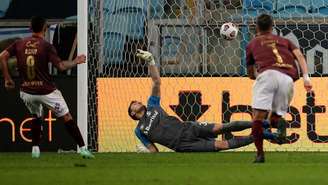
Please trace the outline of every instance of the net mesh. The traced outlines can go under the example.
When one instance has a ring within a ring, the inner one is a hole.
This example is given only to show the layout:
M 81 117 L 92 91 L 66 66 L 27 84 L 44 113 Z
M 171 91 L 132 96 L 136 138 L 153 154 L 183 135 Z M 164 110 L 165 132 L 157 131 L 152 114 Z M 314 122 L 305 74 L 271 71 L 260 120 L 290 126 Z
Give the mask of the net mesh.
M 89 0 L 89 42 L 88 46 L 89 54 L 88 70 L 89 86 L 89 139 L 90 147 L 101 152 L 134 152 L 138 141 L 134 134 L 135 122 L 129 118 L 127 111 L 130 100 L 137 100 L 146 103 L 150 93 L 151 81 L 148 77 L 147 65 L 135 57 L 136 49 L 150 50 L 154 55 L 162 77 L 162 89 L 161 105 L 170 114 L 178 117 L 183 120 L 202 121 L 217 123 L 227 123 L 232 120 L 250 120 L 252 81 L 246 77 L 245 58 L 245 48 L 250 39 L 254 37 L 255 29 L 254 23 L 257 15 L 264 12 L 273 15 L 275 20 L 274 33 L 289 39 L 302 50 L 306 57 L 315 88 L 316 96 L 307 96 L 302 88 L 302 82 L 298 81 L 295 86 L 294 98 L 288 116 L 288 137 L 290 144 L 280 146 L 267 142 L 265 148 L 269 150 L 309 151 L 326 150 L 324 146 L 328 141 L 328 130 L 324 104 L 325 100 L 326 85 L 328 70 L 328 27 L 327 23 L 328 7 L 328 2 L 324 0 L 203 0 Z M 220 26 L 226 22 L 232 22 L 239 26 L 239 34 L 236 40 L 228 41 L 220 37 Z M 238 150 L 247 151 L 253 151 L 255 147 L 251 145 Z M 247 130 L 234 135 L 247 135 L 251 132 Z M 161 147 L 162 152 L 168 149 Z

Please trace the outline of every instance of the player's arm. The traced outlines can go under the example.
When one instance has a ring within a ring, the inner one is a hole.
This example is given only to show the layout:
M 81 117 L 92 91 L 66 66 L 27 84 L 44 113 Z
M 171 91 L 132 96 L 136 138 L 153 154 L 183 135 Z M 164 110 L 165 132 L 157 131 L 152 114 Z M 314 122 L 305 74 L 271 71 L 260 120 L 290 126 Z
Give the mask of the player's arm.
M 57 67 L 60 71 L 65 71 L 71 69 L 75 67 L 79 64 L 81 64 L 85 63 L 86 59 L 86 56 L 84 55 L 80 55 L 78 56 L 72 61 L 63 61 L 58 64 Z
M 72 61 L 62 61 L 58 55 L 56 49 L 51 45 L 49 45 L 48 54 L 48 55 L 50 62 L 52 62 L 58 70 L 63 71 L 65 71 L 71 69 L 75 67 L 79 64 L 81 64 L 85 63 L 86 59 L 86 56 L 82 54 L 83 55 L 79 55 Z
M 308 74 L 308 70 L 307 65 L 305 58 L 300 50 L 301 49 L 296 48 L 292 50 L 292 51 L 298 62 L 301 68 L 303 75 L 304 88 L 305 88 L 307 92 L 310 92 L 312 89 L 312 84 Z
M 1 64 L 3 75 L 6 81 L 6 79 L 11 79 L 11 78 L 8 68 L 8 60 L 10 56 L 9 52 L 6 50 L 4 50 L 4 51 L 0 53 L 0 58 Z
M 139 128 L 136 128 L 135 130 L 135 134 L 142 144 L 143 145 L 137 145 L 137 152 L 142 153 L 153 153 L 158 152 L 158 148 L 150 141 L 149 140 L 141 131 Z
M 150 52 L 146 51 L 145 51 L 138 49 L 137 52 L 137 57 L 138 57 L 144 60 L 148 63 L 148 67 L 149 73 L 153 83 L 152 85 L 152 89 L 151 96 L 155 96 L 160 97 L 160 89 L 161 83 L 160 74 L 158 69 L 156 65 L 155 66 L 155 61 L 153 56 Z
M 11 77 L 10 72 L 9 74 L 8 64 L 8 60 L 10 57 L 10 53 L 6 50 L 4 50 L 4 51 L 0 53 L 0 57 L 1 67 L 5 82 L 5 88 L 9 90 L 15 88 L 15 84 Z
M 252 52 L 250 48 L 250 46 L 249 44 L 246 48 L 246 57 L 247 73 L 249 78 L 253 80 L 256 79 L 256 73 L 255 64 L 255 60 L 254 60 Z
M 153 143 L 149 144 L 146 146 L 142 144 L 143 145 L 138 145 L 137 148 L 137 152 L 140 153 L 154 153 L 158 152 L 158 148 L 153 144 L 151 144 Z

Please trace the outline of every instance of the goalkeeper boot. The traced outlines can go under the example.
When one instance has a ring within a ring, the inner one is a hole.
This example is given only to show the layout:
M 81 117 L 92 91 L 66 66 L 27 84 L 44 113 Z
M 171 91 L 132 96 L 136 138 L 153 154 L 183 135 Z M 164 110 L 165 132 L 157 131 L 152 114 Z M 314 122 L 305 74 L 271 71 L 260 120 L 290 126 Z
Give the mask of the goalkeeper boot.
M 85 147 L 81 147 L 80 150 L 79 154 L 84 158 L 87 159 L 92 159 L 96 157 Z
M 40 156 L 40 151 L 39 146 L 33 146 L 32 149 L 32 158 L 39 158 Z

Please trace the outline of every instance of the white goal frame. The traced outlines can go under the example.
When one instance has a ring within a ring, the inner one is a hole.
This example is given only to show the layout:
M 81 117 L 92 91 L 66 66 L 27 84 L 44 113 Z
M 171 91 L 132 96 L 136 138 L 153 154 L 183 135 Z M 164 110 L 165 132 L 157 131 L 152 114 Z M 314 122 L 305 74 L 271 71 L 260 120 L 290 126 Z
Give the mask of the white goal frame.
M 82 64 L 78 65 L 77 70 L 77 122 L 84 140 L 87 147 L 88 145 L 88 64 L 87 66 L 88 58 L 86 64 Z M 88 49 L 88 0 L 77 0 L 78 8 L 77 19 L 78 25 L 77 27 L 78 31 L 77 35 L 78 39 L 78 54 L 85 54 L 87 57 Z

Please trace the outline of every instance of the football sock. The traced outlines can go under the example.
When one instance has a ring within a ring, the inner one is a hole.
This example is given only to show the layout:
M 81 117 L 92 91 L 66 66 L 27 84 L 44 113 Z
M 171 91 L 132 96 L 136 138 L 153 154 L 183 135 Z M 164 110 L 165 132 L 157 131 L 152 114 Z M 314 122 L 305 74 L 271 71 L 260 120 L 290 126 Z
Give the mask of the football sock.
M 69 133 L 73 138 L 78 145 L 79 147 L 83 147 L 85 144 L 83 138 L 77 125 L 73 120 L 70 120 L 66 122 L 65 125 L 66 128 Z
M 231 122 L 226 124 L 222 124 L 222 127 L 220 133 L 224 133 L 236 131 L 241 131 L 252 127 L 252 122 L 248 121 L 233 121 Z
M 235 136 L 233 139 L 227 140 L 229 148 L 230 149 L 238 148 L 244 146 L 251 144 L 253 141 L 253 136 Z
M 40 118 L 35 117 L 32 122 L 32 145 L 34 146 L 38 146 L 40 145 L 41 137 L 41 133 L 42 119 Z
M 254 142 L 257 149 L 257 155 L 260 156 L 258 155 L 262 155 L 264 154 L 263 147 L 263 132 L 262 123 L 264 123 L 260 120 L 256 120 L 253 122 L 252 129 L 252 134 L 254 138 Z

